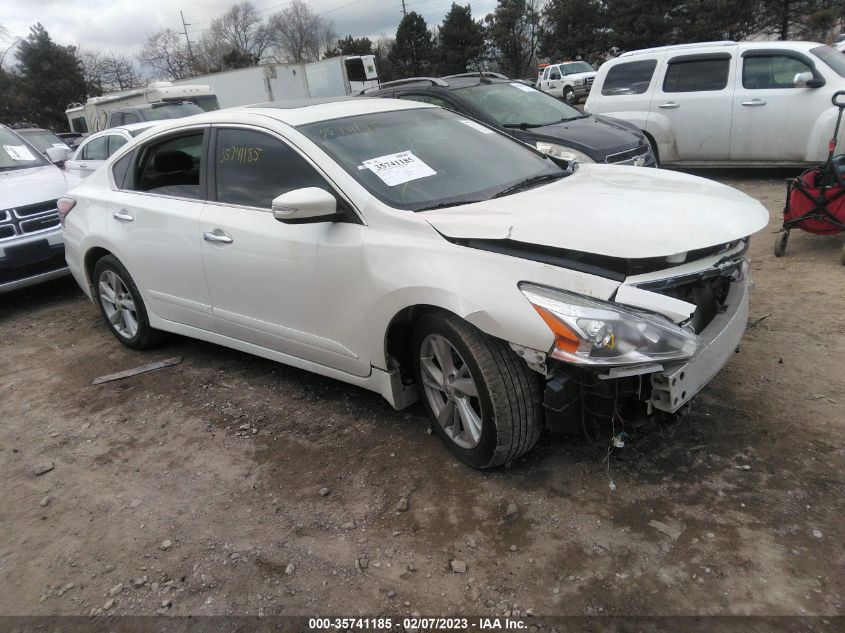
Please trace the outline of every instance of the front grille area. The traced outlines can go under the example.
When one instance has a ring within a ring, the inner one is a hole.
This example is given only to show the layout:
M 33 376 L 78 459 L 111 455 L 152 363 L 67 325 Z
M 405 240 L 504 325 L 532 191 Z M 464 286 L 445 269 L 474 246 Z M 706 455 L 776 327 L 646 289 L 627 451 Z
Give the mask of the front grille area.
M 586 85 L 589 86 L 593 84 L 595 78 L 593 77 L 588 77 L 586 80 Z
M 0 241 L 10 240 L 19 237 L 57 228 L 60 224 L 55 200 L 8 209 L 0 210 Z
M 629 150 L 609 155 L 606 157 L 605 161 L 612 164 L 632 161 L 639 157 L 647 156 L 651 149 L 646 144 Z

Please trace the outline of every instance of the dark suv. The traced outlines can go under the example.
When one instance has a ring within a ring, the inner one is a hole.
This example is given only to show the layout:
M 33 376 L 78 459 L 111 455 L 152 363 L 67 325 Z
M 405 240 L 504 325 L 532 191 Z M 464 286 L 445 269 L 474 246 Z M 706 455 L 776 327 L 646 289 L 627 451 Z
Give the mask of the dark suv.
M 586 114 L 575 108 L 522 82 L 508 79 L 497 73 L 469 73 L 438 78 L 416 77 L 384 83 L 379 86 L 364 90 L 359 96 L 386 97 L 415 100 L 440 106 L 452 110 L 505 132 L 555 158 L 580 161 L 656 167 L 656 161 L 648 140 L 637 127 L 617 119 Z

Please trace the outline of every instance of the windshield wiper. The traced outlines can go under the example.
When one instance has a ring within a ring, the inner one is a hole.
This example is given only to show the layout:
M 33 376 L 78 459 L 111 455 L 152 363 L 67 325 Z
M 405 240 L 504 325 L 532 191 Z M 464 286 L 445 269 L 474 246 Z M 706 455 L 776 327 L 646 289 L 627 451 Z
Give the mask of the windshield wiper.
M 419 208 L 415 210 L 415 212 L 432 210 L 445 208 L 457 206 L 461 205 L 472 204 L 479 202 L 484 202 L 483 198 L 478 200 L 463 200 L 442 202 Z
M 519 123 L 507 123 L 503 124 L 503 127 L 508 128 L 528 129 L 531 128 L 542 127 L 549 124 L 544 123 L 540 124 L 535 124 L 524 122 Z
M 571 172 L 563 171 L 558 173 L 538 175 L 527 178 L 517 182 L 496 193 L 492 198 L 497 198 L 544 183 L 559 179 L 566 176 Z

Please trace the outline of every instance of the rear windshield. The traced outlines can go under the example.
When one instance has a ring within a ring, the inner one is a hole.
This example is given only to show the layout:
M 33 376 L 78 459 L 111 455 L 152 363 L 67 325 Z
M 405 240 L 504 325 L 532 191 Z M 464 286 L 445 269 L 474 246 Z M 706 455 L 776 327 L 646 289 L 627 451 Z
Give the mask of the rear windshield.
M 370 114 L 318 122 L 298 127 L 300 131 L 327 153 L 367 190 L 385 203 L 395 208 L 415 211 L 488 199 L 529 178 L 562 177 L 567 173 L 551 160 L 506 135 L 493 131 L 470 119 L 440 108 L 419 108 Z
M 464 98 L 479 110 L 491 117 L 500 125 L 508 127 L 537 127 L 555 124 L 587 116 L 578 110 L 547 94 L 520 83 L 490 83 L 455 89 L 454 92 Z
M 22 132 L 19 134 L 27 140 L 41 152 L 44 153 L 49 147 L 57 147 L 65 149 L 69 147 L 63 140 L 51 132 L 43 130 Z
M 204 110 L 192 102 L 182 102 L 184 103 L 157 105 L 147 109 L 140 110 L 143 119 L 147 121 L 155 121 L 169 119 L 181 118 L 197 114 L 202 114 Z
M 36 149 L 22 138 L 9 130 L 0 127 L 0 171 L 5 171 L 46 165 L 48 162 Z
M 845 54 L 829 46 L 820 46 L 809 50 L 811 53 L 820 59 L 840 76 L 845 77 Z

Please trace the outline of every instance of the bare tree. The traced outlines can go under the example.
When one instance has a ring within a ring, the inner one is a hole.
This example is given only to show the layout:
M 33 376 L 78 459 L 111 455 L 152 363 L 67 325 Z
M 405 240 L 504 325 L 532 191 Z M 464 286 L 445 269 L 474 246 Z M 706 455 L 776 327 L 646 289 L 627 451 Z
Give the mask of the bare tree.
M 257 64 L 271 45 L 272 41 L 271 31 L 268 23 L 264 22 L 252 2 L 246 0 L 234 5 L 221 16 L 213 20 L 208 30 L 202 39 L 205 43 L 204 47 L 207 52 L 214 52 L 217 61 L 222 61 L 222 55 L 230 52 L 234 49 L 252 57 Z M 222 50 L 222 45 L 227 45 L 226 49 Z
M 141 64 L 150 68 L 154 74 L 167 79 L 178 80 L 193 76 L 190 55 L 180 33 L 168 28 L 159 30 L 151 34 L 146 40 L 138 57 Z
M 83 76 L 87 84 L 93 89 L 97 89 L 102 92 L 111 92 L 139 87 L 143 81 L 131 59 L 114 51 L 105 52 L 89 49 L 79 49 L 77 55 L 82 67 Z
M 337 36 L 331 21 L 324 20 L 313 11 L 304 0 L 294 0 L 287 8 L 271 16 L 270 23 L 277 52 L 277 56 L 291 62 L 308 62 L 318 60 L 321 53 L 329 48 Z

